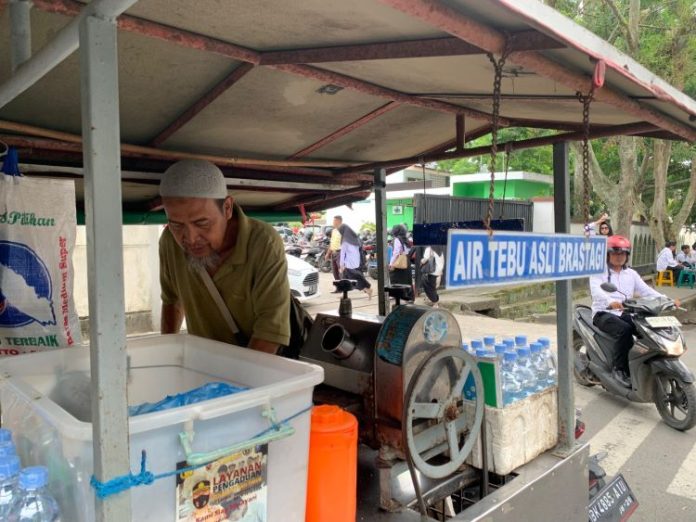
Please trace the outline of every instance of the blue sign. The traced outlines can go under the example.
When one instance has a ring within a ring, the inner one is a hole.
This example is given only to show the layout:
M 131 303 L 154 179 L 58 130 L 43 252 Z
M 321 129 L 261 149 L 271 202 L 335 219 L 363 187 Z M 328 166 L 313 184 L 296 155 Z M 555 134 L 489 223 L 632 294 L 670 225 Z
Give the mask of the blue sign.
M 453 288 L 511 283 L 527 281 L 538 282 L 542 281 L 577 278 L 602 273 L 606 270 L 606 239 L 603 235 L 590 237 L 559 234 L 543 234 L 504 232 L 496 232 L 491 236 L 484 231 L 449 230 L 448 235 L 446 288 Z

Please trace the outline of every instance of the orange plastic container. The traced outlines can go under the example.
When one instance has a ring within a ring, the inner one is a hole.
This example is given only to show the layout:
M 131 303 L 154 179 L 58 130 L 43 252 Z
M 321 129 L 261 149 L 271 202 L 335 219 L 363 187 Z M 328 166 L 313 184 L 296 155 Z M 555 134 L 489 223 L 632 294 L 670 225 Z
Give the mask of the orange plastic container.
M 306 512 L 306 522 L 356 522 L 356 513 L 357 457 L 358 423 L 354 416 L 337 406 L 329 405 L 322 405 L 312 408 L 311 423 Z

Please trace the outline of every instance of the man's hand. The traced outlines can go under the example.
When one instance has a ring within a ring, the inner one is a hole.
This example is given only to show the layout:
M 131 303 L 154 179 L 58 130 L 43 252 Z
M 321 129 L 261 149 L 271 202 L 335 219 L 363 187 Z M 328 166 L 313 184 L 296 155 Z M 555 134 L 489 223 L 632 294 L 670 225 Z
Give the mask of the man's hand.
M 610 303 L 608 308 L 616 310 L 623 310 L 624 308 L 622 303 L 617 301 L 615 301 Z
M 164 334 L 178 333 L 181 327 L 184 317 L 184 310 L 179 304 L 162 304 L 161 311 L 161 333 Z
M 681 307 L 681 302 L 679 298 L 675 298 L 677 299 L 674 299 L 674 303 L 676 307 Z

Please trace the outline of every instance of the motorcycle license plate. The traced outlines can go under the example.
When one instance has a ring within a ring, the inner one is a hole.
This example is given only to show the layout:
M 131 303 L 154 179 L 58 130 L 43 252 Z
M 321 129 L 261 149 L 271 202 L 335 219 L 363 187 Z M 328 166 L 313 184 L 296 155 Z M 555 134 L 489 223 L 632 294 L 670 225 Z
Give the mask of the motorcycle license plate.
M 651 327 L 656 328 L 678 327 L 682 326 L 680 322 L 676 317 L 672 316 L 659 316 L 655 317 L 646 317 L 645 320 Z
M 588 508 L 589 522 L 623 522 L 629 519 L 638 506 L 638 502 L 623 476 L 619 474 L 606 485 L 591 501 Z

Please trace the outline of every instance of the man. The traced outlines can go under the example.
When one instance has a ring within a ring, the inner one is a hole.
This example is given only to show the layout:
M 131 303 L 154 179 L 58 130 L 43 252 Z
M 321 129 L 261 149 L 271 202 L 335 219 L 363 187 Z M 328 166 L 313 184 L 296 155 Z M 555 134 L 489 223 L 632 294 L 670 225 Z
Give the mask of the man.
M 332 270 L 335 281 L 341 279 L 340 260 L 340 254 L 342 239 L 339 228 L 342 224 L 342 217 L 338 215 L 333 217 L 333 229 L 331 233 L 329 248 L 326 255 L 326 259 L 332 261 Z M 340 290 L 335 290 L 331 293 L 340 293 Z
M 223 174 L 213 163 L 200 160 L 183 160 L 169 167 L 161 178 L 160 193 L 169 224 L 160 238 L 160 278 L 162 294 L 162 309 L 161 330 L 163 334 L 178 332 L 185 316 L 189 333 L 214 340 L 245 345 L 253 349 L 271 353 L 288 344 L 290 336 L 290 293 L 283 242 L 272 226 L 247 217 L 228 194 Z M 241 335 L 235 336 L 204 282 L 205 271 L 209 275 L 238 327 Z
M 691 251 L 691 247 L 687 244 L 681 245 L 681 251 L 677 254 L 676 258 L 677 262 L 682 264 L 684 267 L 691 268 L 693 265 L 693 261 Z
M 656 263 L 657 271 L 659 272 L 669 270 L 674 273 L 674 280 L 677 281 L 679 274 L 684 267 L 684 266 L 676 260 L 674 256 L 676 249 L 676 241 L 670 240 L 665 243 L 665 247 L 659 254 Z
M 629 313 L 623 310 L 623 301 L 636 295 L 643 297 L 659 297 L 663 295 L 647 285 L 637 272 L 627 266 L 628 260 L 631 250 L 631 242 L 623 236 L 614 235 L 607 239 L 607 271 L 601 275 L 594 275 L 590 277 L 590 287 L 592 298 L 593 324 L 616 339 L 613 377 L 623 385 L 630 388 L 631 384 L 629 376 L 628 355 L 633 343 L 633 336 L 635 332 L 635 326 Z M 617 287 L 617 291 L 610 293 L 603 290 L 600 285 L 605 282 L 609 282 Z M 676 305 L 680 305 L 679 301 L 675 300 Z
M 189 516 L 189 522 L 227 522 L 228 520 L 225 509 L 219 505 L 210 504 L 211 490 L 211 485 L 209 480 L 201 480 L 194 485 L 192 489 L 192 502 L 196 511 Z

